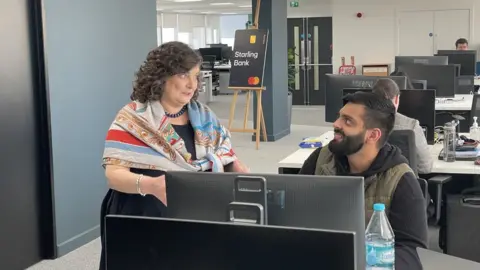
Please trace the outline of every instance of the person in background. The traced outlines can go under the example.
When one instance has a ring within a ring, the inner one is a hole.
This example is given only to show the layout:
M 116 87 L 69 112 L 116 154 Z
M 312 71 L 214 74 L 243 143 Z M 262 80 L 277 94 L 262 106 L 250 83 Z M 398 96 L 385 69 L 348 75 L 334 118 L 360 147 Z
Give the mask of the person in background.
M 205 105 L 197 101 L 200 84 L 200 66 L 203 59 L 187 45 L 180 42 L 168 42 L 149 52 L 146 59 L 137 72 L 131 96 L 131 101 L 118 112 L 107 134 L 103 158 L 105 173 L 110 188 L 103 201 L 101 211 L 101 231 L 102 249 L 100 269 L 105 269 L 104 220 L 106 215 L 111 214 L 156 217 L 163 217 L 167 202 L 165 171 L 204 171 L 223 172 L 225 168 L 229 171 L 246 173 L 250 170 L 238 159 L 232 148 L 230 132 L 223 126 L 212 111 Z
M 413 130 L 415 135 L 416 150 L 417 158 L 417 169 L 419 174 L 426 174 L 430 173 L 433 165 L 433 158 L 431 157 L 426 138 L 422 128 L 420 125 L 418 120 L 410 118 L 400 113 L 396 112 L 393 130 Z M 398 110 L 400 94 L 400 90 L 397 84 L 393 80 L 386 78 L 382 78 L 377 81 L 373 88 L 373 93 L 378 94 L 391 100 L 396 110 Z
M 421 270 L 422 266 L 416 250 L 417 247 L 426 248 L 428 239 L 427 233 L 428 231 L 425 201 L 420 185 L 412 169 L 408 166 L 408 162 L 399 149 L 387 143 L 389 135 L 393 129 L 396 113 L 392 102 L 376 94 L 363 92 L 357 92 L 344 97 L 344 107 L 340 110 L 338 119 L 333 123 L 335 137 L 327 146 L 316 149 L 306 160 L 299 173 L 307 175 L 333 175 L 362 176 L 365 180 L 365 203 L 366 225 L 370 219 L 374 203 L 384 203 L 386 207 L 386 212 L 395 236 L 395 270 Z
M 405 76 L 407 81 L 406 82 L 406 89 L 415 89 L 415 88 L 410 78 L 406 72 L 399 70 L 396 69 L 395 71 L 390 74 L 390 76 Z
M 460 38 L 455 42 L 456 50 L 468 50 L 468 40 L 464 38 Z

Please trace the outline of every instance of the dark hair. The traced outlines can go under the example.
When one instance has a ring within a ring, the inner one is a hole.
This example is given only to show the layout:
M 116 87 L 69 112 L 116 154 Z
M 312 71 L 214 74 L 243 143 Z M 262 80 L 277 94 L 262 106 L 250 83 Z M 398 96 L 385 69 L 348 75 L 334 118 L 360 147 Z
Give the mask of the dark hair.
M 379 146 L 383 146 L 387 140 L 394 127 L 395 118 L 396 110 L 392 102 L 384 97 L 370 92 L 363 92 L 359 91 L 352 94 L 348 95 L 343 98 L 344 104 L 350 103 L 363 105 L 365 108 L 365 112 L 363 120 L 367 129 L 378 128 L 382 131 L 382 136 L 379 142 Z
M 186 73 L 196 66 L 202 63 L 202 57 L 187 45 L 181 42 L 174 41 L 165 43 L 149 52 L 146 59 L 140 67 L 136 74 L 136 79 L 133 88 L 133 92 L 130 96 L 131 100 L 135 100 L 144 103 L 148 101 L 155 101 L 160 100 L 164 91 L 164 87 L 166 80 L 172 76 Z M 191 99 L 196 100 L 198 96 L 198 88 Z M 201 87 L 200 78 L 198 78 L 199 81 L 197 87 Z
M 374 93 L 382 96 L 388 99 L 392 99 L 395 97 L 400 95 L 400 90 L 396 82 L 391 79 L 387 78 L 381 78 L 374 84 L 372 92 Z
M 455 46 L 457 49 L 458 45 L 463 44 L 467 44 L 468 46 L 468 40 L 464 38 L 460 38 L 455 42 Z
M 397 70 L 396 70 L 389 75 L 392 76 L 402 76 L 406 77 L 406 89 L 415 89 L 411 80 L 409 76 L 406 72 L 402 71 L 401 68 Z

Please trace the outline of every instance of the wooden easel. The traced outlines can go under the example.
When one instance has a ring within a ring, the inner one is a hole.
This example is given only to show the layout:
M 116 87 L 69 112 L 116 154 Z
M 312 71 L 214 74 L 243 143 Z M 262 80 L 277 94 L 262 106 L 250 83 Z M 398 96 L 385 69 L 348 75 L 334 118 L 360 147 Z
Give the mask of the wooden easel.
M 260 136 L 261 131 L 264 141 L 267 141 L 266 127 L 263 113 L 262 100 L 262 93 L 265 89 L 265 87 L 229 87 L 229 89 L 233 89 L 234 93 L 232 101 L 230 108 L 230 115 L 229 119 L 228 128 L 231 132 L 255 133 L 256 137 L 256 149 L 259 150 Z M 247 91 L 246 96 L 246 104 L 244 114 L 243 128 L 232 128 L 235 113 L 235 109 L 239 91 Z M 249 111 L 249 108 L 252 92 L 256 93 L 257 100 L 256 117 L 256 127 L 251 129 L 247 128 L 247 124 Z M 257 0 L 254 22 L 250 29 L 258 29 L 258 23 L 261 0 Z

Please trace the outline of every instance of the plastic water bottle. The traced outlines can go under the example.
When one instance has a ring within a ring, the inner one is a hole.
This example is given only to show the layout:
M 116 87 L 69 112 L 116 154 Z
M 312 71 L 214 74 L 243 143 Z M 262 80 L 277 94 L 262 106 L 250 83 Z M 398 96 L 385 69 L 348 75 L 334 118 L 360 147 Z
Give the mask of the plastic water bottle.
M 374 212 L 366 229 L 365 235 L 366 245 L 366 270 L 391 270 L 395 269 L 395 245 L 394 234 L 385 212 L 385 204 L 374 204 Z

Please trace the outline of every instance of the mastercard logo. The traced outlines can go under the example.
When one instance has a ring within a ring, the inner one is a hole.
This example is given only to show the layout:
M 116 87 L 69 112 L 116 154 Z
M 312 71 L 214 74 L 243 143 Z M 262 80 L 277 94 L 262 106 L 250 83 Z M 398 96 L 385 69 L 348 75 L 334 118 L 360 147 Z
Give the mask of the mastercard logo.
M 260 81 L 259 77 L 249 77 L 248 80 L 248 85 L 258 85 Z

